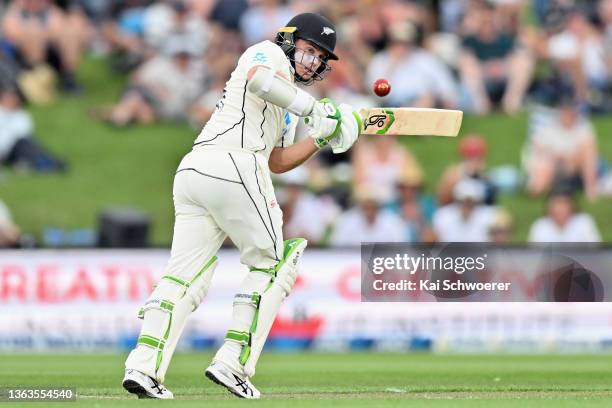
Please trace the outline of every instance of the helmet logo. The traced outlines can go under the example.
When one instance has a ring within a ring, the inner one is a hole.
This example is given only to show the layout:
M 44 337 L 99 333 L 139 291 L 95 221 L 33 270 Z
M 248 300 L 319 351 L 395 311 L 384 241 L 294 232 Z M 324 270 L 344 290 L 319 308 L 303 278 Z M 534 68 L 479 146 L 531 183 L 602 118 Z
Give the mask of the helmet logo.
M 323 29 L 321 35 L 326 34 L 324 35 L 329 35 L 335 33 L 335 32 L 332 28 L 328 27 L 323 27 Z

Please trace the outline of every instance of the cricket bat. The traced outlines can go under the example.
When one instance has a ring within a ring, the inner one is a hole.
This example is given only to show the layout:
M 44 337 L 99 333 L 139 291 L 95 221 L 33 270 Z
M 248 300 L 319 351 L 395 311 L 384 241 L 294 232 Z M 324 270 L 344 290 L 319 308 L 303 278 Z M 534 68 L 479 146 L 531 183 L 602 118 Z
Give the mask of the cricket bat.
M 363 128 L 360 134 L 379 135 L 406 136 L 417 136 L 421 135 L 436 136 L 457 136 L 461 127 L 463 112 L 458 110 L 431 109 L 425 108 L 411 108 L 402 107 L 398 108 L 363 108 L 359 112 L 363 120 Z

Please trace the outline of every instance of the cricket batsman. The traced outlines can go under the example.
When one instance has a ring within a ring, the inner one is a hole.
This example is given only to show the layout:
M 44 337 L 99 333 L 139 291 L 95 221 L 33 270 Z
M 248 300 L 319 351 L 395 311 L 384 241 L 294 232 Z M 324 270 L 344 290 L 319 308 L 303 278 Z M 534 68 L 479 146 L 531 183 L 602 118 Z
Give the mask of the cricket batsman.
M 307 13 L 297 15 L 277 32 L 276 43 L 263 41 L 247 49 L 239 59 L 213 115 L 196 140 L 191 151 L 181 161 L 174 180 L 173 192 L 175 223 L 171 254 L 165 273 L 140 311 L 139 316 L 143 321 L 136 348 L 130 353 L 125 363 L 124 389 L 141 397 L 172 399 L 174 394 L 162 384 L 174 351 L 188 317 L 204 300 L 217 264 L 216 253 L 226 238 L 230 238 L 240 251 L 240 261 L 250 269 L 234 298 L 232 319 L 224 343 L 205 372 L 208 378 L 242 398 L 257 399 L 261 394 L 250 381 L 271 327 L 283 299 L 290 294 L 295 283 L 300 259 L 307 243 L 302 237 L 282 241 L 282 212 L 275 198 L 270 172 L 281 173 L 297 167 L 329 143 L 335 154 L 347 151 L 357 140 L 361 127 L 361 119 L 350 105 L 337 105 L 329 99 L 316 100 L 308 93 L 296 87 L 295 82 L 307 85 L 324 78 L 330 67 L 327 61 L 339 59 L 334 53 L 336 30 L 333 24 L 321 15 Z M 296 142 L 295 134 L 298 119 L 307 123 L 308 135 Z

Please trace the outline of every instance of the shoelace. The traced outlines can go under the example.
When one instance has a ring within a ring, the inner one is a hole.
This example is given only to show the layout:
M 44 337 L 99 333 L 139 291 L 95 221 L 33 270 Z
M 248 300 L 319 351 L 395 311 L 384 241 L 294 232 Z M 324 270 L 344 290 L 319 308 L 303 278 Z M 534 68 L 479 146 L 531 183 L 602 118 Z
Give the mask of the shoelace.
M 157 391 L 157 394 L 163 394 L 163 390 L 162 387 L 155 379 L 151 378 L 152 381 L 154 385 L 154 387 Z

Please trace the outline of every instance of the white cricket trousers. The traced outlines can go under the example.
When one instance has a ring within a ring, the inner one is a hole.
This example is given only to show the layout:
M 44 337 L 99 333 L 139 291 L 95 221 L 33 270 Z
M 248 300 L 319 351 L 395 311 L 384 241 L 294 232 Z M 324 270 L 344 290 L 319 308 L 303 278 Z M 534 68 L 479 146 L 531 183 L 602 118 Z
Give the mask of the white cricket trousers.
M 241 149 L 229 150 L 204 145 L 187 154 L 179 165 L 174 182 L 173 195 L 175 210 L 175 226 L 171 254 L 167 274 L 175 275 L 187 280 L 192 278 L 217 251 L 228 235 L 240 252 L 242 263 L 249 267 L 266 269 L 274 266 L 280 261 L 283 252 L 282 213 L 275 196 L 266 159 L 261 155 Z

